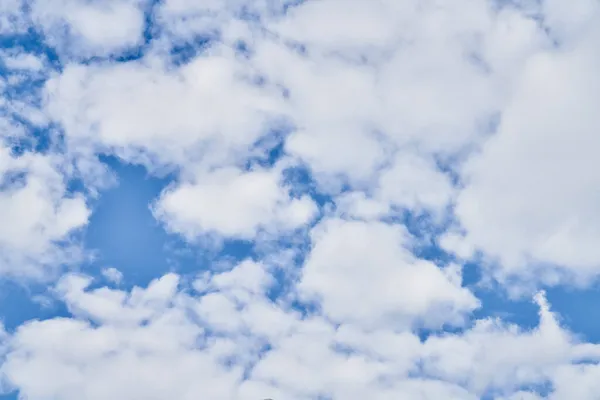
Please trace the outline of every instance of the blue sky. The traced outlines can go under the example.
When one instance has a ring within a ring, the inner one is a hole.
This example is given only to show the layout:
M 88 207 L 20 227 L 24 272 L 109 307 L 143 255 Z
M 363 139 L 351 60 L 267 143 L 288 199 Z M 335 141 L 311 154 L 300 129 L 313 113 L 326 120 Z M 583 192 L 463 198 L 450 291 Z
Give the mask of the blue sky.
M 596 309 L 600 270 L 598 188 L 595 147 L 600 87 L 596 78 L 599 5 L 589 1 L 496 2 L 459 0 L 444 7 L 412 0 L 349 0 L 196 2 L 189 0 L 11 0 L 0 6 L 0 321 L 0 395 L 7 399 L 313 399 L 595 399 L 600 388 L 600 329 Z

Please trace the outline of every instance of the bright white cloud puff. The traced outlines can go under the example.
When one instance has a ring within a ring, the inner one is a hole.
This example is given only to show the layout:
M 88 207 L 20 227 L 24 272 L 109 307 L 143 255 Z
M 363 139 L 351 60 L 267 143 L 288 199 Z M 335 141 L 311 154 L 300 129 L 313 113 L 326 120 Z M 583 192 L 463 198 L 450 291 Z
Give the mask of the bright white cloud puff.
M 0 276 L 23 285 L 45 285 L 44 294 L 66 310 L 1 328 L 0 340 L 2 390 L 28 400 L 122 400 L 399 399 L 594 400 L 600 389 L 600 346 L 568 326 L 569 316 L 553 312 L 545 290 L 592 288 L 600 274 L 600 171 L 597 160 L 600 95 L 600 5 L 594 0 L 491 1 L 345 0 L 274 1 L 112 0 L 0 1 Z M 212 257 L 206 265 L 198 261 L 192 271 L 158 271 L 150 284 L 137 282 L 132 270 L 144 270 L 145 265 L 87 267 L 94 254 L 83 239 L 111 176 L 105 157 L 144 167 L 149 175 L 169 176 L 169 183 L 144 206 L 160 229 L 184 242 L 187 250 Z M 533 298 L 539 318 L 525 326 L 509 315 L 487 311 L 485 285 L 520 301 Z M 226 246 L 230 241 L 253 248 L 248 257 Z

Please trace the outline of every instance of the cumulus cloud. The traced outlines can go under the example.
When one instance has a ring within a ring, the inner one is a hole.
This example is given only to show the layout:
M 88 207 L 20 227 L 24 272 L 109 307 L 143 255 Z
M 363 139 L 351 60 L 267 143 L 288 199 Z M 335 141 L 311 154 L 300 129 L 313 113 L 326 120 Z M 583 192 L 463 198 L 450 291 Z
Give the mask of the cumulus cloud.
M 134 0 L 128 1 L 116 0 L 106 1 L 64 0 L 42 1 L 36 0 L 29 5 L 31 12 L 31 17 L 37 28 L 43 32 L 47 41 L 63 54 L 80 58 L 95 56 L 108 56 L 133 47 L 142 43 L 144 26 L 144 15 L 142 7 L 146 0 Z
M 14 52 L 7 51 L 0 53 L 2 56 L 2 61 L 7 69 L 11 70 L 33 72 L 41 71 L 44 67 L 44 61 L 37 56 L 32 54 L 19 52 Z
M 53 268 L 61 264 L 69 264 L 82 258 L 76 243 L 70 242 L 70 235 L 87 224 L 90 212 L 82 195 L 68 193 L 65 180 L 55 157 L 29 153 L 19 156 L 13 156 L 8 148 L 0 146 L 0 219 L 2 223 L 0 227 L 0 271 L 4 274 L 42 278 L 49 272 L 45 267 Z
M 516 90 L 505 110 L 497 134 L 483 146 L 481 153 L 469 160 L 465 166 L 466 188 L 458 195 L 456 213 L 466 231 L 466 240 L 489 255 L 498 258 L 503 268 L 502 275 L 524 275 L 528 278 L 544 269 L 559 269 L 580 278 L 596 274 L 600 264 L 596 245 L 597 231 L 596 184 L 598 177 L 593 166 L 595 159 L 594 149 L 596 119 L 597 82 L 592 73 L 598 63 L 598 58 L 591 49 L 598 29 L 594 26 L 585 37 L 571 44 L 564 50 L 543 52 L 530 59 L 521 71 Z
M 410 244 L 410 235 L 401 227 L 378 223 L 352 222 L 340 220 L 332 220 L 324 222 L 312 232 L 313 246 L 307 258 L 298 287 L 300 291 L 309 297 L 316 297 L 325 314 L 335 321 L 351 321 L 376 326 L 381 324 L 386 325 L 409 326 L 416 320 L 429 327 L 440 327 L 445 323 L 460 324 L 465 314 L 478 307 L 478 302 L 468 290 L 461 287 L 461 276 L 449 266 L 448 270 L 440 270 L 435 264 L 415 258 L 407 248 Z
M 25 5 L 15 0 L 0 4 L 0 35 L 12 34 L 17 47 L 0 53 L 0 274 L 45 277 L 50 269 L 75 261 L 82 250 L 72 238 L 86 226 L 91 210 L 89 194 L 96 194 L 105 169 L 98 155 L 111 155 L 125 163 L 143 165 L 150 174 L 169 172 L 174 179 L 148 206 L 167 232 L 176 233 L 192 248 L 202 251 L 203 238 L 247 241 L 252 247 L 252 259 L 231 262 L 232 253 L 208 262 L 206 271 L 194 271 L 193 277 L 162 272 L 146 287 L 119 285 L 130 280 L 113 267 L 100 272 L 112 288 L 85 274 L 66 273 L 50 290 L 68 309 L 66 316 L 25 322 L 10 332 L 0 329 L 1 379 L 27 399 L 318 399 L 478 399 L 595 399 L 600 349 L 563 325 L 541 291 L 535 296 L 540 320 L 532 329 L 485 316 L 485 303 L 463 281 L 463 264 L 476 261 L 479 274 L 507 292 L 532 295 L 539 287 L 591 283 L 599 272 L 596 147 L 597 138 L 599 5 L 592 0 L 530 2 L 381 0 L 259 1 L 38 0 Z M 26 52 L 21 38 L 32 31 L 41 49 Z M 76 174 L 85 190 L 75 193 L 69 183 Z
M 71 316 L 27 323 L 10 336 L 5 334 L 6 360 L 0 371 L 5 381 L 21 390 L 22 395 L 32 400 L 53 397 L 64 399 L 137 398 L 162 399 L 176 394 L 178 398 L 245 399 L 262 398 L 266 396 L 305 399 L 325 396 L 338 399 L 387 398 L 391 395 L 414 399 L 439 398 L 474 399 L 485 393 L 498 393 L 506 398 L 535 398 L 535 393 L 527 394 L 519 388 L 549 382 L 557 387 L 549 398 L 566 399 L 574 393 L 582 393 L 578 398 L 593 399 L 595 365 L 579 363 L 597 359 L 600 353 L 597 346 L 579 342 L 569 331 L 560 326 L 541 292 L 535 297 L 540 309 L 540 323 L 529 332 L 498 320 L 482 319 L 463 332 L 434 335 L 422 340 L 409 329 L 385 327 L 367 328 L 356 322 L 369 316 L 344 318 L 335 324 L 319 316 L 305 316 L 284 303 L 274 303 L 265 294 L 274 281 L 267 265 L 245 260 L 230 271 L 205 275 L 188 288 L 173 274 L 163 276 L 144 288 L 135 288 L 128 292 L 102 287 L 91 289 L 89 277 L 72 275 L 64 277 L 57 286 L 56 293 L 72 312 Z M 410 307 L 410 301 L 397 300 L 399 304 Z M 414 377 L 419 370 L 424 377 Z
M 90 66 L 68 65 L 65 70 L 47 83 L 45 93 L 47 112 L 64 128 L 67 139 L 74 148 L 86 147 L 114 152 L 128 161 L 144 163 L 151 167 L 153 163 L 183 165 L 199 162 L 212 167 L 237 160 L 237 156 L 270 131 L 270 120 L 277 117 L 282 107 L 270 93 L 253 84 L 251 75 L 244 63 L 238 64 L 227 49 L 215 49 L 213 53 L 198 57 L 186 65 L 171 70 L 162 59 L 151 57 L 139 62 Z
M 82 260 L 83 252 L 75 236 L 87 224 L 90 213 L 87 199 L 80 193 L 70 191 L 68 187 L 74 171 L 71 160 L 54 147 L 54 132 L 48 128 L 48 117 L 39 107 L 39 94 L 35 83 L 46 75 L 44 56 L 24 52 L 21 48 L 0 51 L 1 72 L 0 78 L 0 274 L 14 277 L 44 279 L 54 275 L 59 266 L 72 265 Z
M 123 280 L 123 276 L 122 272 L 113 267 L 109 267 L 102 270 L 102 274 L 107 280 L 116 284 L 120 284 Z
M 315 215 L 318 206 L 308 197 L 292 198 L 286 189 L 280 184 L 281 176 L 275 171 L 264 171 L 258 170 L 245 172 L 235 169 L 222 169 L 195 178 L 195 183 L 184 183 L 163 193 L 156 206 L 155 215 L 165 223 L 169 229 L 182 234 L 192 240 L 203 234 L 215 233 L 227 237 L 251 239 L 256 236 L 258 229 L 281 229 L 285 231 L 306 225 Z

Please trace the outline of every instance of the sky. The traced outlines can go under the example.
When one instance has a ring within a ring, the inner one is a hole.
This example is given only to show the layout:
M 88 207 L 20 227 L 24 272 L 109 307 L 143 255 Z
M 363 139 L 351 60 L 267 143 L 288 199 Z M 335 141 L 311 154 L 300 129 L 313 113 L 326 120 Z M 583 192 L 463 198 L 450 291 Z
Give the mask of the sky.
M 594 0 L 0 0 L 0 400 L 265 400 L 430 400 L 594 400 L 600 398 L 600 174 L 598 160 L 600 116 L 600 3 Z

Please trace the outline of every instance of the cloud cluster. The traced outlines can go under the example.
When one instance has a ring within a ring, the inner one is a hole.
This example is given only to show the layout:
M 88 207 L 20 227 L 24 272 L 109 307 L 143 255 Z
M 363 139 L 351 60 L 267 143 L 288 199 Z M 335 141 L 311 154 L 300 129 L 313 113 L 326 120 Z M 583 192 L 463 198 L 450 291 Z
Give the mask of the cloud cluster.
M 600 350 L 560 324 L 540 289 L 547 286 L 589 284 L 600 274 L 597 139 L 599 92 L 600 5 L 593 0 L 560 1 L 314 0 L 301 1 L 83 0 L 12 1 L 0 3 L 0 33 L 16 45 L 0 54 L 0 274 L 48 278 L 49 272 L 80 261 L 83 250 L 73 239 L 88 223 L 91 199 L 107 175 L 98 155 L 111 155 L 126 163 L 143 165 L 150 174 L 169 172 L 175 178 L 149 206 L 163 228 L 202 250 L 203 239 L 244 240 L 261 250 L 233 266 L 216 259 L 209 270 L 189 276 L 166 274 L 145 287 L 116 289 L 96 285 L 94 277 L 66 272 L 51 291 L 70 311 L 63 317 L 27 322 L 0 337 L 4 359 L 0 375 L 6 386 L 27 399 L 331 399 L 593 399 L 597 394 Z M 534 296 L 539 309 L 539 323 L 529 330 L 499 319 L 473 317 L 485 305 L 463 281 L 463 264 L 475 261 L 483 278 L 512 294 Z M 104 269 L 105 280 L 120 285 L 125 278 L 118 269 Z M 82 190 L 73 191 L 75 177 Z
M 550 399 L 593 398 L 600 353 L 598 346 L 579 342 L 573 334 L 560 326 L 541 292 L 535 298 L 539 308 L 539 325 L 528 331 L 495 319 L 478 320 L 459 333 L 438 333 L 422 339 L 406 326 L 395 324 L 372 325 L 373 316 L 352 312 L 357 305 L 347 302 L 344 316 L 335 315 L 337 323 L 320 314 L 309 315 L 283 301 L 275 303 L 265 293 L 276 282 L 270 266 L 246 259 L 229 271 L 201 276 L 188 287 L 177 275 L 169 274 L 155 280 L 146 288 L 137 287 L 128 292 L 104 287 L 90 288 L 91 278 L 78 275 L 66 275 L 57 285 L 56 294 L 69 308 L 72 316 L 26 323 L 4 341 L 6 360 L 0 370 L 6 384 L 20 388 L 23 398 L 98 399 L 163 399 L 175 396 L 184 399 L 254 399 L 266 397 L 296 399 L 330 398 L 341 399 L 431 398 L 474 399 L 493 393 L 498 398 L 525 399 L 542 397 L 527 389 L 552 385 Z M 400 300 L 396 302 L 400 313 L 411 304 Z M 353 275 L 337 278 L 352 283 Z M 429 315 L 426 310 L 421 312 L 412 310 L 412 314 Z M 452 322 L 453 315 L 447 314 L 446 320 Z M 383 292 L 378 301 L 388 299 Z M 335 295 L 337 287 L 327 289 Z
M 43 278 L 55 267 L 64 263 L 71 263 L 81 258 L 81 251 L 75 243 L 69 243 L 71 234 L 86 225 L 90 212 L 82 195 L 68 193 L 64 178 L 54 157 L 31 153 L 14 157 L 6 147 L 0 146 L 0 221 L 0 273 L 7 275 Z
M 55 149 L 53 131 L 47 129 L 49 124 L 47 115 L 39 107 L 39 95 L 34 83 L 44 77 L 45 59 L 39 55 L 29 54 L 16 50 L 2 50 L 0 54 L 1 71 L 0 76 L 0 222 L 0 273 L 4 276 L 44 279 L 53 276 L 58 266 L 73 263 L 82 259 L 82 250 L 73 236 L 87 224 L 90 211 L 86 199 L 82 194 L 71 191 L 68 186 L 73 174 L 73 165 L 69 159 Z M 9 21 L 17 21 L 8 16 Z

